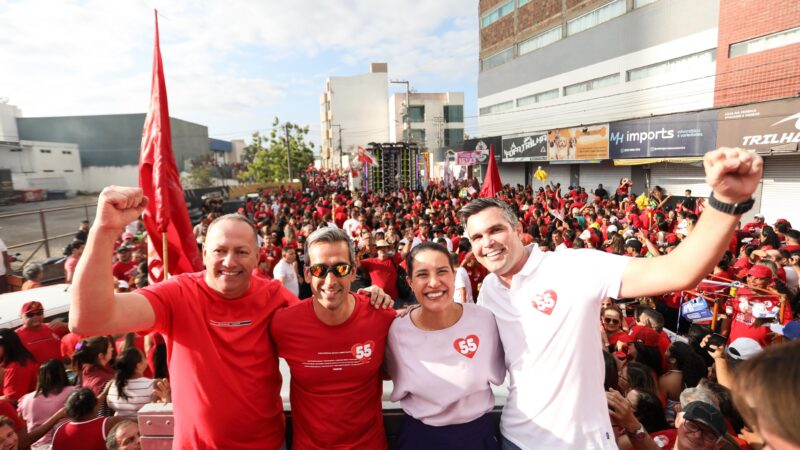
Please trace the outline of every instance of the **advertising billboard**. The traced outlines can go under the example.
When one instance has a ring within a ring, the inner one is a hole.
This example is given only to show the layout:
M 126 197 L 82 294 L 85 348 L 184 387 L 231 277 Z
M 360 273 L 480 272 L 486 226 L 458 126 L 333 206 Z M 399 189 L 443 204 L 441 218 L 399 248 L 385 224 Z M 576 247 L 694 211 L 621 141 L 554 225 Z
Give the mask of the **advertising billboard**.
M 717 142 L 719 146 L 740 147 L 765 152 L 773 150 L 786 150 L 797 149 L 800 142 L 800 99 L 793 98 L 722 109 L 718 112 L 718 127 Z
M 609 123 L 589 126 L 550 130 L 547 135 L 548 147 L 548 161 L 571 161 L 608 159 L 609 153 Z
M 542 133 L 527 136 L 511 137 L 502 139 L 502 148 L 501 161 L 506 162 L 547 161 L 547 134 Z
M 609 154 L 612 159 L 656 158 L 664 157 L 703 156 L 706 152 L 716 148 L 717 132 L 717 112 L 711 110 L 691 113 L 685 113 L 616 122 L 610 124 L 611 131 L 609 137 Z

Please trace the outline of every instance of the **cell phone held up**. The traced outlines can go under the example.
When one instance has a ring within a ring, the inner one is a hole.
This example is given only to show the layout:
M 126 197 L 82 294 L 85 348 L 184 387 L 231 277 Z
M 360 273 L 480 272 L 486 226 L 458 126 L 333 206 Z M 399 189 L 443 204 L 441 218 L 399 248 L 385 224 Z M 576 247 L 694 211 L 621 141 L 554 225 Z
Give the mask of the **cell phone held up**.
M 706 348 L 710 348 L 711 346 L 718 347 L 724 346 L 727 342 L 727 338 L 724 336 L 717 333 L 713 333 L 709 339 L 706 344 Z

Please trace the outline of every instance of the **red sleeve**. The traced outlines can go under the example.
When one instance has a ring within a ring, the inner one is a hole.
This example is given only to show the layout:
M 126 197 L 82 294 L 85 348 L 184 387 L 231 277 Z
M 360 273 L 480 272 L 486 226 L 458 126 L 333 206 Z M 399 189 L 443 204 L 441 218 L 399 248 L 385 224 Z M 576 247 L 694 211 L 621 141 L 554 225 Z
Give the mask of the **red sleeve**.
M 5 367 L 3 379 L 3 395 L 17 400 L 27 393 L 31 391 L 30 387 L 36 383 L 31 380 L 31 374 L 29 368 L 27 366 L 21 366 L 15 362 L 10 365 Z M 31 361 L 26 364 L 33 364 Z
M 18 431 L 26 426 L 25 422 L 20 418 L 16 410 L 10 402 L 4 400 L 0 400 L 0 415 L 8 417 L 14 424 L 14 431 Z

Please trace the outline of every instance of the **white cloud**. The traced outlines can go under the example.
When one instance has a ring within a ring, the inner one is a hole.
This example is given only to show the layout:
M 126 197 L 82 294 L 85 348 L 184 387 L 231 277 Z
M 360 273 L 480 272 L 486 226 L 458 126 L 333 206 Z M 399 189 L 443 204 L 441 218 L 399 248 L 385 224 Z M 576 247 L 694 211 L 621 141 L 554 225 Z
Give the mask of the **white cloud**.
M 474 85 L 477 79 L 477 4 L 460 0 L 407 0 L 328 2 L 315 0 L 271 1 L 243 0 L 176 2 L 146 0 L 115 2 L 97 0 L 73 1 L 24 0 L 20 2 L 0 2 L 0 51 L 8 65 L 0 73 L 0 96 L 7 96 L 29 116 L 128 113 L 146 110 L 149 96 L 153 41 L 153 7 L 159 7 L 162 49 L 172 116 L 208 125 L 212 134 L 264 127 L 272 117 L 294 109 L 299 97 L 309 106 L 294 120 L 317 125 L 319 115 L 317 101 L 325 76 L 351 74 L 333 72 L 333 66 L 368 68 L 367 62 L 388 61 L 391 77 L 409 79 L 417 90 L 427 84 L 446 85 L 453 80 Z M 325 60 L 325 67 L 314 67 L 310 62 Z M 341 59 L 330 61 L 330 55 L 336 55 Z

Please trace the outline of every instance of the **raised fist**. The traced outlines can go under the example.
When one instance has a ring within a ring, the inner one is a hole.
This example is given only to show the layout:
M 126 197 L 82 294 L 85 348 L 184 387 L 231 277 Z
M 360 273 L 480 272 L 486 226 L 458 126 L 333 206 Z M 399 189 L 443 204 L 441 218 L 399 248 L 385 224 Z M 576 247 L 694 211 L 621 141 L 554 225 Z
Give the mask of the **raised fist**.
M 763 160 L 759 155 L 740 148 L 723 148 L 707 153 L 704 158 L 704 165 L 707 183 L 711 186 L 717 199 L 727 203 L 737 203 L 745 201 L 751 198 L 762 176 L 763 166 Z
M 99 197 L 95 221 L 93 226 L 103 229 L 118 231 L 139 217 L 147 206 L 149 200 L 144 195 L 142 189 L 137 187 L 128 187 L 110 186 L 103 189 Z

